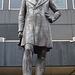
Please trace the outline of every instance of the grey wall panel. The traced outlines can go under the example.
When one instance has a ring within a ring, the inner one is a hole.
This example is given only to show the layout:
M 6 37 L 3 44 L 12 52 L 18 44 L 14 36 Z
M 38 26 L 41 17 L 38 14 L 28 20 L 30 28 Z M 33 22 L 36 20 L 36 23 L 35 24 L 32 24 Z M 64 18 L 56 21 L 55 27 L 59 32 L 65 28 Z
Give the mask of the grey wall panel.
M 55 23 L 51 24 L 53 41 L 54 39 L 57 40 L 69 40 L 73 38 L 71 37 L 75 37 L 75 10 L 71 7 L 73 6 L 72 4 L 72 0 L 67 0 L 68 2 L 68 9 L 62 10 L 60 11 L 62 11 L 62 15 Z M 63 65 L 75 65 L 75 58 L 74 60 L 75 54 L 75 43 L 65 42 L 54 42 L 54 46 L 52 50 L 51 51 L 47 53 L 46 66 L 56 66 L 60 65 L 58 66 Z M 8 10 L 8 8 L 9 0 L 4 0 L 3 6 L 3 10 L 0 10 L 0 37 L 4 37 L 9 40 L 16 40 L 18 39 L 17 35 L 18 27 L 17 22 L 18 24 L 18 18 L 19 10 Z M 23 62 L 21 62 L 23 54 L 23 51 L 19 48 L 18 47 L 16 42 L 12 43 L 0 43 L 0 66 L 21 66 L 21 63 Z M 36 59 L 37 55 L 35 54 L 34 54 L 33 59 L 33 65 L 34 67 L 36 63 Z M 50 11 L 50 15 L 53 15 L 53 13 L 54 12 Z
M 3 10 L 1 11 L 0 9 L 0 24 L 13 23 L 18 23 L 18 17 L 19 11 L 15 10 L 17 11 L 11 10 Z
M 5 64 L 4 65 L 5 62 L 4 57 L 5 59 L 4 47 L 4 43 L 0 42 L 0 66 L 4 66 Z
M 74 65 L 75 67 L 75 55 L 74 57 L 75 53 L 75 42 L 71 43 L 72 44 L 68 43 L 67 47 L 68 45 L 67 49 L 68 48 L 67 54 L 68 54 L 69 63 L 67 64 Z
M 14 40 L 18 39 L 18 36 L 17 27 L 18 29 L 17 25 L 0 25 L 0 37 L 5 37 L 7 39 L 12 39 L 10 40 L 14 39 L 12 40 L 16 39 Z
M 2 15 L 3 19 L 2 21 L 4 20 L 4 23 L 18 23 L 18 14 L 19 14 L 19 11 L 18 10 L 9 10 L 9 11 L 7 10 L 7 11 L 3 11 L 3 12 L 1 11 L 2 13 L 0 15 Z M 60 19 L 57 20 L 55 23 L 52 24 L 67 24 L 68 25 L 68 24 L 71 24 L 71 13 L 70 10 L 64 10 L 62 11 L 62 16 L 60 17 Z M 53 14 L 51 13 L 52 14 L 51 17 Z M 4 14 L 3 13 L 4 12 Z M 4 16 L 4 17 L 3 16 Z M 2 19 L 2 18 L 1 19 Z M 0 22 L 1 23 L 1 22 Z M 3 23 L 3 22 L 2 23 Z
M 72 0 L 67 0 L 68 8 L 70 10 L 72 10 L 73 9 Z
M 5 22 L 5 12 L 4 12 L 0 10 L 0 24 Z
M 9 2 L 9 0 L 3 0 L 3 8 L 4 10 L 8 10 Z
M 72 26 L 70 25 L 51 25 L 52 36 L 53 40 L 56 39 L 62 40 L 60 39 L 64 40 L 68 40 L 72 39 L 73 34 L 72 36 L 73 32 L 72 31 Z M 0 37 L 5 37 L 6 39 L 13 40 L 17 40 L 18 38 L 18 25 L 14 25 L 16 24 L 12 25 L 0 25 Z M 74 29 L 73 30 L 74 32 Z
M 60 47 L 61 43 L 53 43 L 53 49 L 51 49 L 51 51 L 47 53 L 46 65 L 49 66 L 55 66 L 58 65 L 56 66 L 60 65 L 58 66 L 62 65 L 62 54 L 61 45 Z
M 64 24 L 62 25 L 66 24 L 69 25 L 67 24 L 71 24 L 71 15 L 70 10 L 62 10 L 62 14 L 61 17 L 53 24 Z
M 71 10 L 72 22 L 72 24 L 75 24 L 75 10 Z
M 15 23 L 18 23 L 18 11 L 16 10 L 17 11 L 11 10 L 6 10 L 5 13 L 5 23 L 4 21 L 5 25 L 7 22 L 8 24 L 13 23 L 11 24 Z
M 37 54 L 33 54 L 32 65 L 32 66 L 36 66 Z
M 55 39 L 56 40 L 57 39 L 62 40 L 60 39 L 64 40 L 68 40 L 72 39 L 72 37 L 74 34 L 75 36 L 74 32 L 75 33 L 74 31 L 75 29 L 74 25 L 72 30 L 72 26 L 70 25 L 51 25 L 52 37 L 53 41 Z M 9 40 L 17 40 L 18 38 L 18 25 L 14 24 L 15 25 L 11 24 L 13 25 L 8 24 L 10 25 L 0 25 L 0 37 L 4 37 Z M 72 34 L 73 34 L 73 35 L 72 35 Z
M 67 39 L 71 39 L 72 35 L 73 37 L 75 33 L 73 33 L 74 31 L 74 28 L 71 27 L 71 25 L 75 25 L 75 11 L 72 7 L 73 5 L 72 4 L 72 0 L 68 0 L 67 4 L 68 2 L 68 9 L 61 10 L 62 12 L 62 17 L 61 15 L 60 19 L 58 19 L 54 24 L 53 22 L 52 27 L 52 31 L 53 39 L 62 39 L 60 40 Z M 4 0 L 3 7 L 4 5 L 3 10 L 0 10 L 0 36 L 6 37 L 6 38 L 10 40 L 10 39 L 15 40 L 13 39 L 18 39 L 17 36 L 17 32 L 18 26 L 17 28 L 18 18 L 19 10 L 8 10 L 8 8 L 9 0 Z M 50 15 L 53 15 L 53 13 L 50 9 Z M 10 30 L 12 30 L 12 31 L 10 34 Z M 58 32 L 59 34 L 60 35 L 57 34 Z M 54 25 L 56 25 L 56 26 L 53 26 Z M 58 27 L 57 25 L 59 25 Z M 64 31 L 63 29 L 64 27 Z M 73 30 L 71 30 L 72 28 Z M 5 26 L 2 26 L 3 25 Z
M 71 47 L 72 49 L 71 45 L 73 45 L 69 42 L 64 42 L 61 44 L 60 42 L 60 49 L 61 47 L 60 51 L 61 49 L 62 60 L 62 64 L 66 66 L 66 65 L 70 65 L 70 63 L 68 63 L 69 61 L 69 50 L 72 50 L 68 48 Z M 72 61 L 71 58 L 70 61 Z M 72 64 L 73 66 L 74 64 L 75 63 Z M 74 59 L 73 61 L 75 62 Z
M 51 25 L 52 30 L 51 28 L 52 31 L 52 35 L 53 39 L 59 39 L 60 41 L 60 39 L 64 40 L 68 40 L 72 39 L 72 34 L 71 25 Z
M 75 55 L 75 43 L 65 42 L 57 42 L 59 43 L 55 42 L 54 41 L 54 46 L 52 50 L 48 53 L 47 58 L 47 66 L 74 66 L 75 65 L 75 61 L 74 57 Z
M 75 25 L 72 25 L 73 37 L 75 37 Z
M 4 66 L 22 66 L 22 63 L 24 51 L 23 48 L 22 48 L 17 45 L 19 44 L 15 42 L 9 43 L 11 42 L 6 42 L 8 43 L 5 43 L 6 56 L 5 61 L 6 59 L 6 65 Z M 32 65 L 35 66 L 36 64 L 36 59 L 37 55 L 35 53 L 33 56 L 33 61 Z
M 53 49 L 50 49 L 52 50 L 48 52 L 46 58 L 46 66 L 74 66 L 75 64 L 75 42 L 70 43 L 72 42 L 53 42 Z M 12 43 L 8 42 L 3 43 L 5 44 L 1 43 L 0 44 L 0 49 L 1 47 L 0 54 L 1 52 L 0 57 L 0 66 L 22 66 L 22 63 L 24 51 L 22 48 L 18 47 L 17 43 L 18 44 L 17 42 L 10 42 Z M 36 64 L 37 55 L 35 53 L 33 56 L 33 66 L 37 65 Z
M 10 11 L 6 10 L 5 13 L 5 22 L 3 23 L 8 24 L 10 23 L 10 19 L 11 15 Z
M 15 11 L 11 10 L 13 11 L 10 11 L 10 23 L 18 23 L 18 16 L 19 12 L 17 10 Z M 8 14 L 8 16 L 9 16 L 9 15 Z
M 6 66 L 21 66 L 22 62 L 23 52 L 24 51 L 20 49 L 17 45 L 17 43 L 6 43 L 5 45 L 6 49 L 5 47 L 6 51 Z

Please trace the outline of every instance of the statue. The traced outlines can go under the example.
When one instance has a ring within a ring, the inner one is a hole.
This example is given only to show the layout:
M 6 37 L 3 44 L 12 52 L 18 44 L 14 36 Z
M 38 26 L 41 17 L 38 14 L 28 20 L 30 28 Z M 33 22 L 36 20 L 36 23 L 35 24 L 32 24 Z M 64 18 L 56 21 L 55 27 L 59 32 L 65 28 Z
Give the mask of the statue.
M 31 75 L 32 73 L 32 59 L 33 53 L 36 53 L 37 55 L 36 71 L 36 74 L 34 75 L 44 75 L 45 68 L 46 58 L 46 52 L 50 51 L 50 48 L 51 50 L 53 46 L 52 41 L 51 30 L 50 23 L 52 23 L 56 21 L 61 15 L 60 9 L 59 11 L 56 6 L 53 1 L 54 0 L 22 0 L 21 6 L 19 14 L 18 29 L 18 36 L 20 39 L 20 43 L 18 44 L 24 48 L 24 53 L 22 65 L 23 67 L 23 75 Z M 49 12 L 49 8 L 51 8 L 51 9 L 54 13 L 54 15 L 52 17 L 50 16 L 48 10 Z

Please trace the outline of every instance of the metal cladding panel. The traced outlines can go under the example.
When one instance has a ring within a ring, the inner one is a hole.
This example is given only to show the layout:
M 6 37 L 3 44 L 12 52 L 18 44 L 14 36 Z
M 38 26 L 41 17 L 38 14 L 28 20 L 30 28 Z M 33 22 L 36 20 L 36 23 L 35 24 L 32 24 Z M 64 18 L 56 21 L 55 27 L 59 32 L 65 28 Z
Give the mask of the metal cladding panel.
M 73 9 L 73 7 L 72 0 L 67 0 L 68 8 L 69 10 Z
M 49 66 L 56 66 L 56 65 L 58 66 L 62 65 L 62 55 L 61 48 L 58 46 L 62 44 L 58 43 L 53 43 L 53 49 L 49 50 L 51 51 L 47 53 L 47 55 L 46 59 L 47 57 L 46 61 L 46 65 Z
M 75 10 L 71 10 L 72 22 L 72 24 L 75 24 Z
M 53 49 L 52 49 L 47 53 L 46 58 L 46 66 L 74 66 L 75 64 L 75 42 L 53 42 Z M 23 48 L 18 47 L 17 43 L 18 45 L 18 42 L 10 42 L 12 43 L 8 42 L 3 43 L 5 44 L 1 43 L 0 44 L 1 48 L 0 53 L 1 53 L 0 56 L 0 66 L 22 66 L 22 63 L 24 51 Z M 33 56 L 33 66 L 37 65 L 36 64 L 37 55 L 35 53 Z
M 13 42 L 11 43 L 7 43 L 5 44 L 6 50 L 6 66 L 21 66 L 22 62 L 22 60 L 23 50 L 22 50 L 18 47 L 18 43 Z
M 4 60 L 6 60 L 4 67 L 5 66 L 22 66 L 23 55 L 24 53 L 24 49 L 18 46 L 18 43 L 14 42 L 9 43 L 11 42 L 6 42 L 5 44 L 6 54 L 4 55 L 6 55 Z M 35 66 L 36 62 L 36 54 L 34 54 L 33 57 L 33 66 Z
M 74 26 L 73 24 L 73 26 L 69 25 L 51 25 L 52 37 L 53 40 L 62 40 L 60 39 L 65 40 L 71 40 L 74 35 L 74 29 L 75 31 Z M 9 25 L 11 24 L 7 25 L 0 25 L 0 37 L 4 37 L 9 40 L 17 40 L 18 38 L 18 25 L 17 24 L 11 25 L 13 24 Z
M 59 43 L 54 43 L 54 47 L 51 51 L 51 52 L 48 53 L 47 58 L 48 62 L 47 60 L 47 66 L 74 66 L 75 64 L 75 59 L 74 58 L 75 54 L 75 50 L 73 49 L 75 49 L 74 44 L 75 46 L 75 42 L 72 43 L 68 42 L 57 42 Z
M 19 11 L 15 11 L 11 10 L 10 13 L 10 23 L 18 23 L 18 17 Z M 9 15 L 8 14 L 8 16 L 9 16 Z
M 5 66 L 5 54 L 4 47 L 4 43 L 2 42 L 0 42 L 0 66 Z
M 0 25 L 3 23 L 5 23 L 5 12 L 0 10 Z
M 73 26 L 71 25 L 75 25 L 75 10 L 71 7 L 73 7 L 72 2 L 72 0 L 67 0 L 68 5 L 68 9 L 59 9 L 62 11 L 62 15 L 57 21 L 52 24 L 51 23 L 52 27 L 51 31 L 52 30 L 53 39 L 57 39 L 61 40 L 66 39 L 64 40 L 68 39 L 66 40 L 71 39 L 72 39 L 72 35 L 73 37 L 75 33 L 74 32 L 74 28 L 72 28 Z M 8 5 L 9 7 L 9 0 L 4 0 L 3 3 L 3 10 L 0 10 L 0 37 L 5 37 L 7 39 L 11 40 L 18 39 L 17 35 L 18 31 L 18 18 L 19 10 L 15 9 L 13 10 L 9 10 Z M 51 16 L 55 14 L 50 10 L 50 14 Z
M 70 10 L 65 9 L 67 10 L 62 10 L 61 12 L 62 14 L 60 18 L 55 22 L 52 24 L 57 25 L 57 24 L 60 25 L 66 25 L 71 24 L 71 15 Z
M 75 25 L 72 25 L 73 37 L 75 37 Z
M 3 8 L 4 10 L 8 10 L 9 4 L 9 0 L 3 0 Z
M 73 65 L 75 66 L 74 62 L 75 64 L 75 42 L 70 43 L 72 44 L 68 43 L 68 48 L 67 46 L 68 50 L 69 51 L 67 51 L 69 63 L 67 61 L 68 64 Z
M 72 38 L 72 30 L 71 25 L 51 25 L 52 37 L 53 40 L 59 40 L 57 39 L 62 40 L 60 39 L 65 40 L 71 40 Z
M 6 13 L 5 17 L 5 21 L 4 24 L 9 24 L 10 23 L 11 13 L 10 11 L 6 10 L 5 13 Z
M 73 38 L 71 37 L 75 37 L 75 11 L 72 7 L 72 0 L 67 0 L 68 5 L 68 9 L 67 9 L 62 10 L 61 8 L 62 14 L 62 15 L 55 23 L 51 24 L 52 35 L 53 41 L 54 39 L 57 40 L 69 40 Z M 51 51 L 47 53 L 46 66 L 61 66 L 66 65 L 64 66 L 68 65 L 70 66 L 75 65 L 75 42 L 72 43 L 68 42 L 56 42 L 52 43 L 54 44 L 53 50 L 52 48 Z M 0 37 L 4 37 L 9 40 L 16 40 L 18 39 L 17 35 L 18 37 L 18 18 L 19 10 L 10 10 L 8 9 L 9 1 L 10 0 L 4 0 L 3 3 L 3 10 L 0 10 Z M 20 66 L 22 65 L 23 51 L 24 50 L 22 50 L 17 46 L 17 42 L 8 42 L 4 43 L 0 42 L 0 66 Z M 37 56 L 38 55 L 34 54 L 33 59 L 33 66 L 37 65 L 36 64 L 36 60 Z M 54 12 L 50 11 L 50 15 L 53 15 L 53 13 Z
M 0 37 L 6 37 L 4 38 L 11 40 L 9 39 L 14 40 L 18 39 L 18 31 L 17 33 L 18 29 L 17 30 L 18 26 L 19 25 L 12 25 L 8 24 L 10 25 L 0 25 Z

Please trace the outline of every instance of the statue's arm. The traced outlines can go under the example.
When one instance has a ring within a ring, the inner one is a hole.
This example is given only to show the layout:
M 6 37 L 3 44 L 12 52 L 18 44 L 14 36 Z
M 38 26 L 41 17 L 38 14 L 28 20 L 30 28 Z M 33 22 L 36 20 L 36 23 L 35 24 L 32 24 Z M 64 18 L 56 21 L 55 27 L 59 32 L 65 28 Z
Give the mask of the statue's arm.
M 57 7 L 53 1 L 54 0 L 50 0 L 49 2 L 49 6 L 54 13 L 55 14 L 51 17 L 50 15 L 49 17 L 49 13 L 46 13 L 46 18 L 47 16 L 51 23 L 55 22 L 61 15 L 61 11 L 57 9 Z
M 57 8 L 54 2 L 52 1 L 54 0 L 50 0 L 49 6 L 54 13 L 54 16 L 52 16 L 52 22 L 55 22 L 61 15 L 61 11 L 57 9 Z
M 18 20 L 18 32 L 23 32 L 23 30 L 25 22 L 26 10 L 26 0 L 22 0 L 22 1 L 19 13 Z

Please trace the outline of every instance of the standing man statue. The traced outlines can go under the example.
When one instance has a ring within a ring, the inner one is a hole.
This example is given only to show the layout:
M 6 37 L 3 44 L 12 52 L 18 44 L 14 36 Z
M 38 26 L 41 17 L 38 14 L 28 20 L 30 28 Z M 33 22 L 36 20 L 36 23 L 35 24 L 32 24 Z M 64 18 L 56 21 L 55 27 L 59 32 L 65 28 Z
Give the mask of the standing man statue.
M 46 58 L 46 52 L 48 52 L 51 48 L 52 50 L 52 41 L 51 30 L 50 23 L 52 23 L 56 21 L 61 15 L 61 13 L 57 8 L 53 1 L 54 0 L 22 0 L 21 6 L 19 14 L 19 19 L 18 23 L 19 21 L 18 28 L 18 37 L 20 38 L 20 42 L 19 45 L 21 44 L 22 47 L 23 45 L 24 51 L 23 62 L 22 67 L 23 65 L 23 75 L 32 75 L 32 59 L 33 53 L 36 53 L 37 55 L 36 72 L 36 74 L 34 75 L 44 75 L 45 68 Z M 54 14 L 51 18 L 48 12 L 49 10 L 50 7 L 51 9 L 54 13 Z

